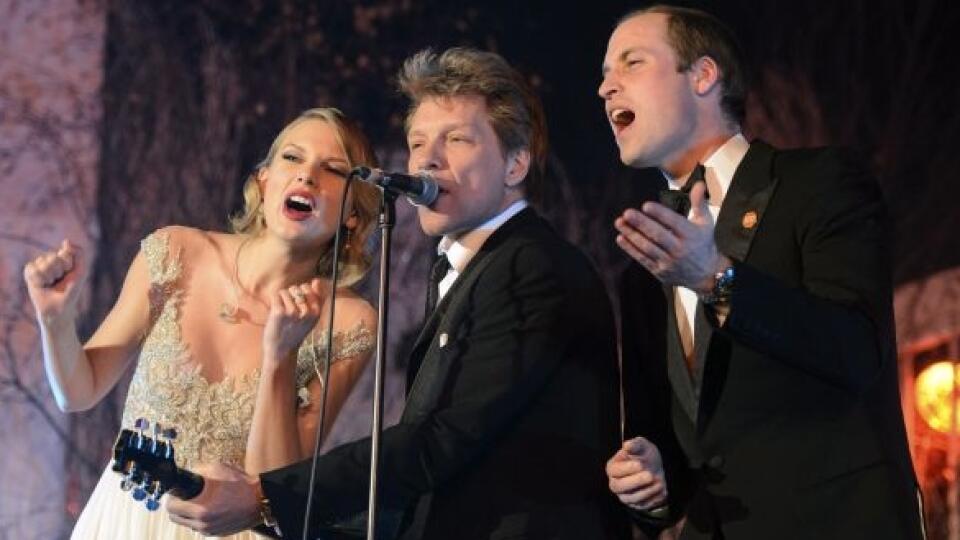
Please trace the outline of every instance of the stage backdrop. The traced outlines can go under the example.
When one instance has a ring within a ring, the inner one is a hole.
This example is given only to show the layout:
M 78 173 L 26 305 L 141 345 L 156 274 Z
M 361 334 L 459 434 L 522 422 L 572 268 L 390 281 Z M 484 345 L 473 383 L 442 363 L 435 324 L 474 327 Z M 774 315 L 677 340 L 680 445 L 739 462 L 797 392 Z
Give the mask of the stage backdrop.
M 44 379 L 33 318 L 19 274 L 28 258 L 68 237 L 83 245 L 91 268 L 82 332 L 88 336 L 110 307 L 141 237 L 169 223 L 224 230 L 228 214 L 239 208 L 241 182 L 284 124 L 308 107 L 334 104 L 362 122 L 387 169 L 405 169 L 406 155 L 401 126 L 405 108 L 392 80 L 403 58 L 424 47 L 475 46 L 500 52 L 525 73 L 544 98 L 552 136 L 549 170 L 551 192 L 541 208 L 564 234 L 589 253 L 611 286 L 626 262 L 613 244 L 612 216 L 656 192 L 662 180 L 654 173 L 621 167 L 596 91 L 607 36 L 616 18 L 638 4 L 614 1 L 564 4 L 542 0 L 519 2 L 238 0 L 128 2 L 121 0 L 0 0 L 0 344 L 0 399 L 1 403 L 0 539 L 64 538 L 104 465 L 117 427 L 127 379 L 95 410 L 68 416 L 57 411 Z M 827 3 L 803 0 L 789 4 L 730 0 L 703 5 L 724 19 L 742 36 L 756 89 L 748 103 L 747 134 L 783 146 L 842 144 L 857 150 L 875 169 L 897 222 L 891 250 L 898 285 L 898 329 L 903 347 L 932 341 L 956 349 L 960 332 L 960 254 L 956 141 L 960 139 L 957 91 L 949 67 L 958 53 L 951 29 L 960 21 L 957 8 L 933 0 Z M 386 419 L 395 422 L 401 408 L 405 353 L 422 313 L 424 281 L 433 244 L 419 234 L 412 208 L 401 202 L 395 241 Z M 341 415 L 326 446 L 363 436 L 369 428 L 370 373 L 366 374 Z M 947 538 L 950 493 L 942 488 L 941 468 L 923 467 L 931 477 L 931 538 Z M 919 357 L 914 346 L 903 378 L 908 388 Z M 376 296 L 370 278 L 360 286 L 369 299 Z

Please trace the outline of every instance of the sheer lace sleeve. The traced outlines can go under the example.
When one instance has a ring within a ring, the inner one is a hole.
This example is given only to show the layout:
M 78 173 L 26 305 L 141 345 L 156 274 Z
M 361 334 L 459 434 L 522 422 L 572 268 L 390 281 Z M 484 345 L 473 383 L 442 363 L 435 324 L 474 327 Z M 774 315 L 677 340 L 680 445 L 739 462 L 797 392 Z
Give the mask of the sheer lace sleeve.
M 322 379 L 328 339 L 325 331 L 317 338 L 313 332 L 305 339 L 298 352 L 297 373 L 297 387 L 299 399 L 299 405 L 303 407 L 309 404 L 309 395 L 305 387 L 315 378 Z M 372 349 L 375 344 L 374 336 L 362 321 L 358 321 L 351 329 L 334 333 L 332 357 L 331 363 L 334 364 L 343 360 L 364 355 Z
M 166 303 L 175 295 L 177 282 L 182 272 L 182 264 L 179 250 L 171 257 L 170 252 L 170 236 L 168 231 L 161 229 L 146 236 L 141 242 L 141 251 L 147 266 L 150 283 L 149 297 L 151 320 L 155 322 L 162 312 Z

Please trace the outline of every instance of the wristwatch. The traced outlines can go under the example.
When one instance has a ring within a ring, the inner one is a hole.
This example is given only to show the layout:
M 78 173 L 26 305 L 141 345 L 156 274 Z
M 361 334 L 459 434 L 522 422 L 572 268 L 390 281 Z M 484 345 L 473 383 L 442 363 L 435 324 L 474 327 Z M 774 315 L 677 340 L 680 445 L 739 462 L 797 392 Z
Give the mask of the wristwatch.
M 709 293 L 700 295 L 700 300 L 706 305 L 712 306 L 717 305 L 722 305 L 728 303 L 732 294 L 735 278 L 735 267 L 732 265 L 715 275 L 714 285 Z
M 255 486 L 255 494 L 258 504 L 258 510 L 260 514 L 262 524 L 273 531 L 279 537 L 283 536 L 277 520 L 273 514 L 269 499 L 264 494 L 261 483 L 257 482 Z

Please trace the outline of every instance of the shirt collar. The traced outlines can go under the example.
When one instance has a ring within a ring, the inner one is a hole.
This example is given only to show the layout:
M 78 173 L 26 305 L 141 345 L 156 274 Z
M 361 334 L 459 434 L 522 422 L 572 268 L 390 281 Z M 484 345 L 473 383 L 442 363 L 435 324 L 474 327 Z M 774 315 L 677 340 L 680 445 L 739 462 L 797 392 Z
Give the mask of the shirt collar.
M 447 235 L 442 238 L 437 247 L 439 254 L 447 256 L 452 269 L 458 273 L 462 272 L 470 261 L 478 252 L 485 241 L 504 223 L 527 207 L 528 203 L 524 198 L 515 202 L 500 213 L 477 227 L 455 238 Z
M 715 206 L 720 206 L 729 188 L 736 170 L 748 151 L 750 144 L 740 132 L 731 137 L 701 163 L 704 165 L 708 188 L 710 189 L 710 205 Z M 681 184 L 664 172 L 665 177 L 671 189 L 679 189 Z

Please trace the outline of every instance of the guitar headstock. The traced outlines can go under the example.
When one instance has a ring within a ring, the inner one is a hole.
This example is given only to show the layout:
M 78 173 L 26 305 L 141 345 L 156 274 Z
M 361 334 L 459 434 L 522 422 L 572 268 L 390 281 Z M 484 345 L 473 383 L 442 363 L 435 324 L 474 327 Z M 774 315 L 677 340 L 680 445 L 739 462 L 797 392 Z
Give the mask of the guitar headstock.
M 118 436 L 113 451 L 112 470 L 123 476 L 120 487 L 125 491 L 130 491 L 133 499 L 144 502 L 147 509 L 153 511 L 159 508 L 159 501 L 164 493 L 181 486 L 184 472 L 178 469 L 175 462 L 175 453 L 173 441 L 176 437 L 176 430 L 172 428 L 164 428 L 158 423 L 154 423 L 151 431 L 149 422 L 142 418 L 135 421 L 135 430 L 123 429 Z M 153 432 L 152 436 L 147 434 L 148 430 Z

